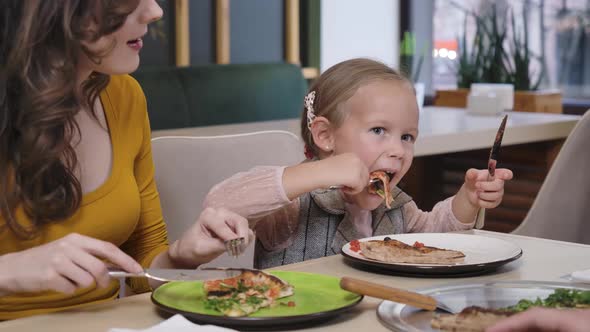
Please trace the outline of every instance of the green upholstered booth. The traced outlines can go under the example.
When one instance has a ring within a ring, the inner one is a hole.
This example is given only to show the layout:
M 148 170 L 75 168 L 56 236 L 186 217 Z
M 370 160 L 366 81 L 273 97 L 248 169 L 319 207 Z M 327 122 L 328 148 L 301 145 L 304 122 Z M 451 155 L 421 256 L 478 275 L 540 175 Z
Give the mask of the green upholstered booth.
M 299 66 L 278 62 L 277 64 L 240 64 L 195 66 L 178 68 L 168 67 L 140 70 L 133 74 L 142 87 L 146 96 L 152 130 L 167 129 L 282 119 L 299 117 L 303 104 L 303 99 L 307 86 Z

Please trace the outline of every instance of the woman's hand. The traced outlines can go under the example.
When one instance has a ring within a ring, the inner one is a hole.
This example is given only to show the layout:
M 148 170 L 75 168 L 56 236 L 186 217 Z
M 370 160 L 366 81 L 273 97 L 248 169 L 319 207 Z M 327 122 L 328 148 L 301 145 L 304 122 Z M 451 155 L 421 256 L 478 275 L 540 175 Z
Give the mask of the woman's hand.
M 191 268 L 195 268 L 200 265 L 208 262 L 225 252 L 224 240 L 225 241 L 241 237 L 245 238 L 245 246 L 249 244 L 254 238 L 254 233 L 249 229 L 248 220 L 228 210 L 222 208 L 218 209 L 208 208 L 202 212 L 197 221 L 180 239 L 172 244 L 169 251 L 169 255 L 173 265 L 177 267 Z
M 486 332 L 514 332 L 518 331 L 557 332 L 578 332 L 587 331 L 590 326 L 590 310 L 572 309 L 558 309 L 536 308 L 532 308 L 526 311 L 502 320 L 493 326 L 487 329 Z
M 91 286 L 95 283 L 100 287 L 107 287 L 110 281 L 106 260 L 129 272 L 138 273 L 142 271 L 142 267 L 130 257 L 113 244 L 78 234 L 72 233 L 62 238 L 46 244 L 23 251 L 7 254 L 0 257 L 0 295 L 21 292 L 35 292 L 51 290 L 70 294 L 78 289 Z

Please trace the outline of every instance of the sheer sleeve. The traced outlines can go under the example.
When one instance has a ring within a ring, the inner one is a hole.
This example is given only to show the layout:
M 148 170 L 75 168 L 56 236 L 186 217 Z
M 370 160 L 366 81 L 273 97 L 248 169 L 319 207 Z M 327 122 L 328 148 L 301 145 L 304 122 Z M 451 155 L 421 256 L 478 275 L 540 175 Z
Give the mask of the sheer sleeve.
M 284 191 L 282 183 L 282 178 L 285 167 L 273 166 L 259 166 L 248 171 L 239 173 L 214 186 L 208 194 L 204 203 L 204 207 L 225 208 L 248 219 L 258 238 L 267 250 L 277 250 L 288 246 L 297 228 L 299 213 L 299 199 L 289 200 Z
M 417 232 L 446 232 L 464 230 L 474 228 L 475 220 L 468 224 L 460 222 L 455 216 L 452 211 L 452 202 L 454 196 L 436 204 L 433 208 L 431 212 L 426 212 L 419 209 L 413 200 L 403 206 L 403 212 L 406 219 L 406 228 L 408 233 Z

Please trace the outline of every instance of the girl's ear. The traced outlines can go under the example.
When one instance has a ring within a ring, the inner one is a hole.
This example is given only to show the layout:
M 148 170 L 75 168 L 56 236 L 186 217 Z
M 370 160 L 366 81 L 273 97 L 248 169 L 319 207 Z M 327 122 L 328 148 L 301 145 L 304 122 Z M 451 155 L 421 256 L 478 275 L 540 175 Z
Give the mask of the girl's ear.
M 328 119 L 322 116 L 317 116 L 313 121 L 310 129 L 314 143 L 318 147 L 321 152 L 328 155 L 332 153 L 334 144 L 334 139 L 333 126 Z

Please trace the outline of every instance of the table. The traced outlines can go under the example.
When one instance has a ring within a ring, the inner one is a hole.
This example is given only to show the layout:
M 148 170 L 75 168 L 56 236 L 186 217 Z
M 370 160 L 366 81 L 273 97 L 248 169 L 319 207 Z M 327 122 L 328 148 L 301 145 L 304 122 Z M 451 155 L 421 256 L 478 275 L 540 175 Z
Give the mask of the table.
M 476 277 L 447 279 L 443 278 L 414 278 L 377 274 L 355 269 L 344 263 L 344 258 L 339 255 L 322 258 L 280 267 L 281 270 L 299 271 L 333 275 L 340 277 L 345 276 L 360 278 L 400 288 L 410 289 L 428 287 L 451 283 L 470 283 L 488 281 L 540 280 L 547 281 L 565 281 L 559 277 L 576 270 L 589 269 L 590 245 L 579 244 L 485 231 L 473 230 L 461 233 L 469 233 L 498 238 L 514 242 L 522 248 L 524 253 L 521 258 L 502 267 L 494 273 Z M 0 323 L 0 331 L 34 331 L 57 332 L 104 332 L 113 327 L 146 328 L 162 321 L 165 317 L 160 316 L 150 300 L 150 294 L 141 294 L 106 303 L 89 306 L 75 310 L 14 320 Z M 304 330 L 306 331 L 388 331 L 377 319 L 376 312 L 380 300 L 366 297 L 363 301 L 351 310 L 335 319 Z

